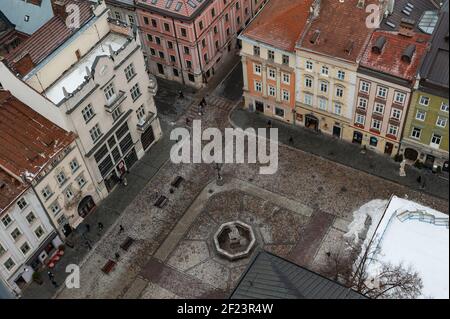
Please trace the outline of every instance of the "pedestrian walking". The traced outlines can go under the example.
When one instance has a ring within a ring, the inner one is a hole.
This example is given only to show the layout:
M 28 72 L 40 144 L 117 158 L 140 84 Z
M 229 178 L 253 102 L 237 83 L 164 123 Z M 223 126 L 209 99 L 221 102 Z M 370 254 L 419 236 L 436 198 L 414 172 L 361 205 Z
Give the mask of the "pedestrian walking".
M 116 252 L 115 255 L 116 260 L 119 260 L 120 258 L 120 254 Z
M 86 241 L 85 244 L 88 249 L 88 250 L 92 250 L 92 246 L 90 242 L 88 241 Z
M 189 126 L 190 124 L 190 119 L 188 118 L 186 118 L 186 126 Z
M 426 185 L 426 182 L 424 178 L 422 185 L 422 189 L 425 189 Z
M 55 276 L 51 271 L 48 271 L 48 276 L 50 280 L 54 280 Z
M 58 288 L 59 286 L 56 281 L 52 279 L 51 282 L 55 288 Z
M 184 95 L 182 91 L 180 89 L 179 94 L 179 98 L 182 99 L 184 98 Z
M 293 144 L 294 140 L 292 136 L 290 136 L 289 141 L 290 144 Z
M 272 128 L 272 123 L 270 119 L 267 123 L 267 128 L 270 128 L 268 129 Z
M 119 234 L 123 233 L 124 231 L 124 227 L 121 225 L 119 225 Z
M 422 177 L 420 174 L 417 179 L 418 184 L 421 184 L 422 182 Z
M 104 228 L 104 227 L 103 223 L 99 222 L 98 223 L 98 228 L 101 232 Z
M 88 224 L 85 225 L 86 229 L 86 232 L 89 233 L 90 231 L 90 225 Z
M 206 99 L 203 97 L 200 104 L 204 107 L 208 106 L 207 105 Z

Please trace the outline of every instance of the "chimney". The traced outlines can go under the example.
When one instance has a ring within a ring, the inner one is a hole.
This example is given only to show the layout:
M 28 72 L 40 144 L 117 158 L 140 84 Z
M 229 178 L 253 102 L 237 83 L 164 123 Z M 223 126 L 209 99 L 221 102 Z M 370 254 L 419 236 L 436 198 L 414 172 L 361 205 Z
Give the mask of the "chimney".
M 361 9 L 365 9 L 365 0 L 358 0 L 357 7 L 357 8 Z
M 15 71 L 21 75 L 22 76 L 24 76 L 30 72 L 35 66 L 35 65 L 29 53 L 27 52 L 17 59 L 13 61 Z
M 68 15 L 67 11 L 66 10 L 66 5 L 64 0 L 51 0 L 52 7 L 54 15 L 59 17 L 64 21 L 65 21 Z
M 321 4 L 321 0 L 314 0 L 314 1 L 310 8 L 310 20 L 313 20 L 319 16 L 320 12 Z
M 415 20 L 409 19 L 403 18 L 400 23 L 399 30 L 399 34 L 404 36 L 407 37 L 413 37 L 414 35 Z

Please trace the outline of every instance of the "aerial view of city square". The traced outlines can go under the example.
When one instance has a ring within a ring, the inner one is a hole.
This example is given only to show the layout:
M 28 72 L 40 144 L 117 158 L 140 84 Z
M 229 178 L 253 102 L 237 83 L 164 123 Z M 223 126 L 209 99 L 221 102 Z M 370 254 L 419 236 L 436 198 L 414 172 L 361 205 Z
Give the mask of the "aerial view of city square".
M 449 299 L 449 0 L 0 0 L 0 302 L 24 302 L 37 299 L 70 300 L 118 299 L 175 302 L 172 313 L 214 318 L 214 313 L 240 313 L 246 319 L 280 310 L 275 300 L 324 299 L 368 300 Z M 209 305 L 219 299 L 222 308 Z

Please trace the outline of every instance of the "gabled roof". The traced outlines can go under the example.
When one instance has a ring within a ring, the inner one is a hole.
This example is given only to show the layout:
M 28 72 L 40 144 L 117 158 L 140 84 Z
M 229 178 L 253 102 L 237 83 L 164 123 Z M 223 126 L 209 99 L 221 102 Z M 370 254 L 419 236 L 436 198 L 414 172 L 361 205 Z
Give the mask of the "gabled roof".
M 10 67 L 15 71 L 17 71 L 18 63 L 24 56 L 28 55 L 31 60 L 32 64 L 25 68 L 26 70 L 31 71 L 32 68 L 41 62 L 68 39 L 73 34 L 80 29 L 72 29 L 67 26 L 65 20 L 56 15 L 35 32 L 14 51 L 10 55 L 6 57 Z M 71 4 L 75 4 L 79 6 L 80 10 L 80 27 L 83 25 L 94 16 L 89 1 L 83 0 L 63 0 L 66 5 Z M 22 64 L 21 69 L 24 67 Z M 22 74 L 27 72 L 21 72 Z
M 427 88 L 432 90 L 432 94 L 443 96 L 448 98 L 449 94 L 448 89 L 449 91 L 449 13 L 447 9 L 441 12 L 439 21 L 432 38 L 430 51 L 426 56 L 420 72 L 421 79 L 420 84 L 421 88 Z
M 427 51 L 430 36 L 425 34 L 417 33 L 412 37 L 407 37 L 402 35 L 397 32 L 379 30 L 374 32 L 368 45 L 360 62 L 360 67 L 365 68 L 402 79 L 408 81 L 409 85 L 413 85 L 423 58 Z M 374 52 L 373 49 L 382 38 L 385 41 L 380 53 Z M 408 62 L 408 57 L 403 56 L 411 54 L 411 58 Z
M 314 0 L 277 0 L 268 2 L 264 8 L 245 30 L 242 36 L 254 40 L 285 51 L 294 51 L 296 42 L 304 30 L 307 23 L 310 7 Z
M 231 299 L 366 299 L 366 297 L 352 290 L 307 269 L 267 252 L 261 251 L 254 259 L 243 276 L 232 294 Z
M 371 4 L 378 4 L 378 0 L 366 0 L 364 6 L 358 7 L 360 0 L 347 0 L 343 1 L 333 0 L 322 0 L 320 6 L 320 11 L 317 17 L 313 20 L 297 45 L 298 49 L 312 52 L 352 62 L 357 62 L 362 54 L 369 39 L 374 29 L 366 27 L 366 21 L 368 14 L 366 11 L 366 7 Z
M 34 179 L 35 176 L 51 162 L 53 158 L 70 145 L 75 139 L 75 135 L 64 130 L 51 122 L 14 97 L 9 91 L 0 90 L 0 133 L 0 167 L 17 177 L 23 176 L 30 180 Z

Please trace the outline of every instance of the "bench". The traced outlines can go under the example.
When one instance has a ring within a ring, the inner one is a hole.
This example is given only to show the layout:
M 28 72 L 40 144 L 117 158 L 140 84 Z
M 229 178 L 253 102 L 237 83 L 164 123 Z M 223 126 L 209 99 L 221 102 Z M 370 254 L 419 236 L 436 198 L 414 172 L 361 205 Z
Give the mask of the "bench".
M 157 208 L 162 208 L 167 204 L 168 200 L 168 198 L 164 196 L 160 196 L 156 202 L 155 202 L 154 206 L 159 207 Z
M 130 237 L 127 237 L 125 241 L 120 245 L 120 248 L 124 250 L 124 251 L 128 251 L 128 250 L 134 242 L 134 239 Z
M 171 184 L 172 187 L 179 188 L 179 187 L 184 180 L 184 178 L 180 176 L 177 176 L 173 182 Z
M 101 270 L 106 274 L 108 274 L 113 270 L 116 265 L 116 262 L 112 261 L 113 260 L 108 260 L 108 261 L 103 267 Z

